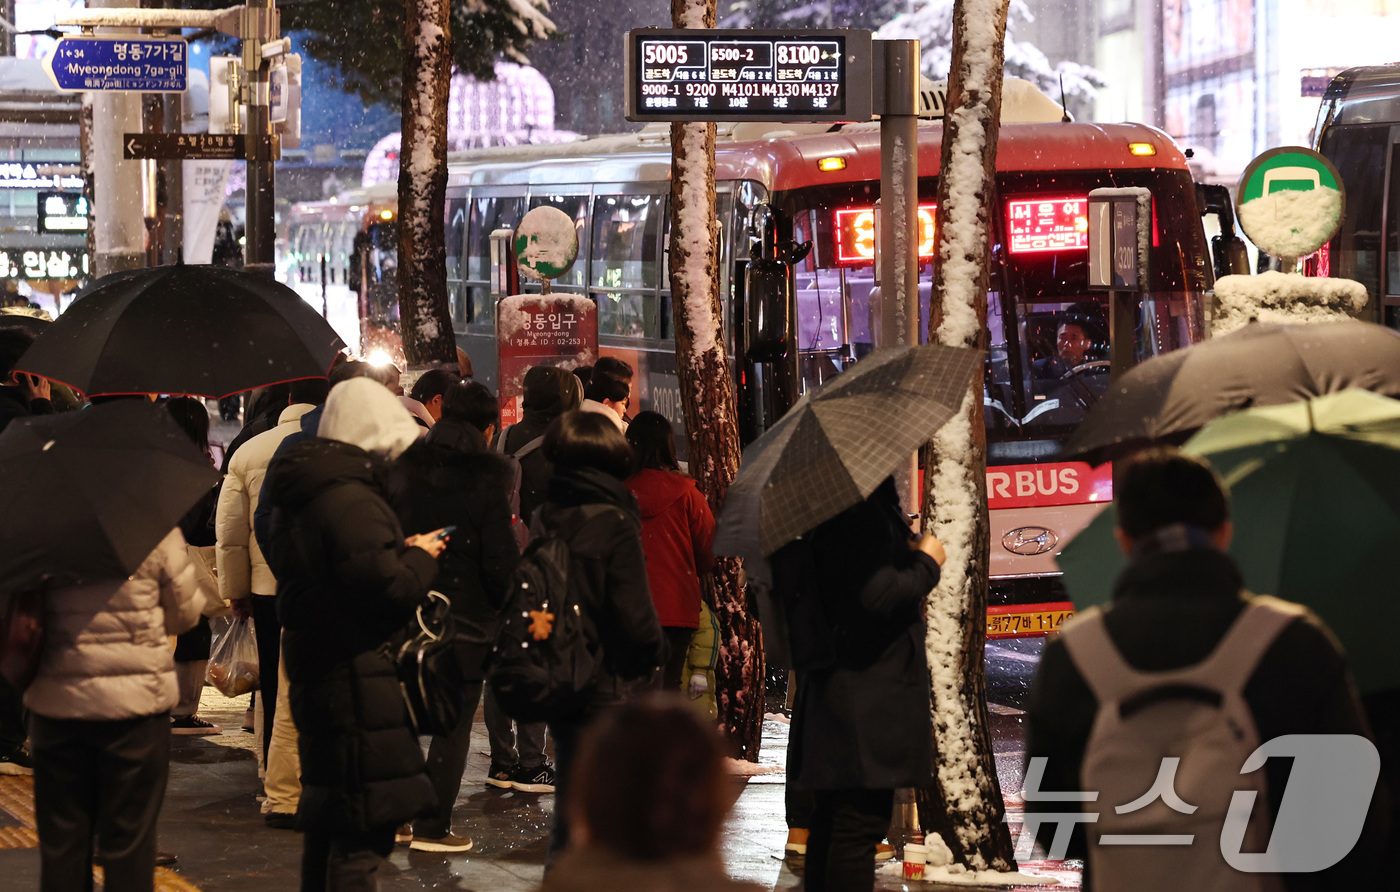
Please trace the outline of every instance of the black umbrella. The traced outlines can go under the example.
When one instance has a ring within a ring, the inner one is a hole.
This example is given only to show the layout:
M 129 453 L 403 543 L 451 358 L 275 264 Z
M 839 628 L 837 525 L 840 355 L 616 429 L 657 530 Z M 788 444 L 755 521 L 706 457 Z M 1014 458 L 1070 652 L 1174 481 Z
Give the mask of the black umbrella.
M 726 496 L 715 537 L 714 552 L 756 558 L 765 556 L 866 497 L 959 409 L 979 359 L 975 350 L 934 345 L 879 349 L 802 399 L 770 430 L 746 449 L 742 466 Z
M 220 397 L 274 383 L 326 375 L 335 356 L 346 346 L 328 324 L 291 289 L 268 278 L 221 267 L 178 265 L 111 274 L 100 279 L 80 293 L 69 310 L 47 328 L 16 365 L 18 369 L 59 381 L 87 394 L 165 393 Z
M 0 571 L 0 595 L 24 591 L 43 584 L 62 585 L 128 577 L 218 479 L 218 473 L 163 408 L 144 400 L 124 400 L 73 412 L 13 421 L 0 435 Z
M 1244 408 L 1284 404 L 1354 387 L 1400 398 L 1400 333 L 1375 324 L 1351 321 L 1289 325 L 1251 323 L 1235 332 L 1145 361 L 1122 376 L 1090 410 L 1064 449 L 1064 458 L 1082 458 L 1098 464 L 1156 443 L 1180 444 L 1211 420 Z

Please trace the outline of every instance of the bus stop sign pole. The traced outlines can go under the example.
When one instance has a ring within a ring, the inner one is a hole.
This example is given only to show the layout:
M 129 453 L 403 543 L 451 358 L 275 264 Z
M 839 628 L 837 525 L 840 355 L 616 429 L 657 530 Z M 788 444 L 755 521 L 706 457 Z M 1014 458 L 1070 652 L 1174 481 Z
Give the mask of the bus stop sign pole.
M 1089 290 L 1109 291 L 1110 355 L 1110 378 L 1115 381 L 1136 364 L 1137 294 L 1145 289 L 1148 278 L 1152 194 L 1146 187 L 1104 188 L 1090 190 L 1088 198 Z

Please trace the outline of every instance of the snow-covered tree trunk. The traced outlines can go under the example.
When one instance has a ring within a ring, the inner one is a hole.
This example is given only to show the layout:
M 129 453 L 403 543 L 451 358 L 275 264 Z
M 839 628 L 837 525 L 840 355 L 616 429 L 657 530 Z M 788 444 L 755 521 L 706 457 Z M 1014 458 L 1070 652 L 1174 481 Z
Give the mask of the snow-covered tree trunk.
M 399 180 L 399 265 L 398 278 L 402 336 L 405 356 L 410 368 L 421 368 L 437 362 L 455 363 L 456 353 L 446 286 L 444 226 L 444 207 L 447 176 L 447 115 L 452 58 L 449 0 L 405 0 L 405 29 L 402 104 L 403 131 Z
M 982 376 L 976 374 L 958 414 L 928 444 L 923 524 L 944 542 L 948 555 L 940 583 L 931 594 L 926 609 L 928 659 L 932 677 L 937 799 L 919 810 L 927 829 L 940 831 L 958 861 L 974 869 L 1012 870 L 1015 864 L 991 743 L 985 688 L 985 619 L 990 541 L 986 491 L 986 442 L 983 415 Z M 953 43 L 939 181 L 930 342 L 985 350 L 991 218 L 995 208 L 995 166 L 1008 0 L 956 0 L 953 17 Z
M 719 225 L 715 215 L 715 123 L 676 123 L 671 128 L 673 154 L 671 194 L 670 275 L 681 400 L 688 435 L 689 468 L 716 514 L 741 460 L 734 386 L 726 356 L 719 289 L 718 250 Z M 706 601 L 712 608 L 720 629 L 720 653 L 715 673 L 719 716 L 724 733 L 740 757 L 757 761 L 761 738 L 765 669 L 757 617 L 750 613 L 737 559 L 720 558 L 706 586 Z M 673 23 L 676 28 L 714 28 L 716 0 L 672 0 Z

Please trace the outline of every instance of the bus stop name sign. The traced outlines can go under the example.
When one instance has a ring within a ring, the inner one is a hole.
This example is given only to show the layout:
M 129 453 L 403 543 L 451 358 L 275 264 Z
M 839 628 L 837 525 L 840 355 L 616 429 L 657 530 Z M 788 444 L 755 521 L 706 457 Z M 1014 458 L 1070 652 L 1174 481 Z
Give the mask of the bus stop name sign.
M 182 93 L 186 91 L 188 82 L 188 48 L 185 40 L 129 37 L 64 37 L 58 41 L 53 51 L 45 60 L 45 69 L 59 91 L 166 92 Z

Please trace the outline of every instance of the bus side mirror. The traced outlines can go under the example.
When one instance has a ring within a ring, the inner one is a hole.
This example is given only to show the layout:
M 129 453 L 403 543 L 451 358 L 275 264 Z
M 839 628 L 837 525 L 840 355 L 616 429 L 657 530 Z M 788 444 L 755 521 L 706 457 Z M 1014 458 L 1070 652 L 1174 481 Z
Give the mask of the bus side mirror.
M 1215 279 L 1228 275 L 1246 275 L 1250 273 L 1246 246 L 1236 233 L 1234 212 L 1231 195 L 1225 186 L 1217 184 L 1196 184 L 1198 204 L 1202 218 L 1211 214 L 1217 218 L 1220 233 L 1210 239 Z
M 745 332 L 746 356 L 753 362 L 772 362 L 786 358 L 788 351 L 788 334 L 791 323 L 791 309 L 795 288 L 795 281 L 792 266 L 777 260 L 755 257 L 748 262 L 745 272 L 746 312 Z
M 1243 240 L 1237 236 L 1226 236 L 1222 234 L 1212 238 L 1211 243 L 1216 279 L 1226 275 L 1248 275 L 1250 271 L 1246 246 Z

